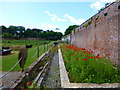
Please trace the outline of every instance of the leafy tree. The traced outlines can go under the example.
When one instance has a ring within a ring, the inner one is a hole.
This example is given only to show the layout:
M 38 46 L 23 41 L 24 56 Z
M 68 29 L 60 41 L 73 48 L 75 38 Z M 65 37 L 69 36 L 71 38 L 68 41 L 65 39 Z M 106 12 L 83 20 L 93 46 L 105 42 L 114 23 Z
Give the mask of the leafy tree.
M 2 37 L 5 38 L 9 38 L 9 39 L 13 38 L 13 35 L 10 33 L 3 33 Z
M 72 25 L 70 26 L 66 29 L 65 34 L 66 35 L 70 34 L 72 31 L 73 30 L 74 30 L 79 26 L 77 25 Z
M 0 26 L 1 30 L 1 32 L 3 28 L 3 32 L 2 37 L 7 38 L 12 38 L 16 39 L 21 38 L 37 38 L 49 40 L 57 40 L 62 39 L 60 38 L 64 35 L 60 32 L 55 32 L 51 30 L 43 31 L 42 29 L 32 28 L 34 29 L 29 29 L 29 27 L 26 31 L 25 28 L 26 27 L 20 26 L 10 26 L 7 28 L 4 26 Z
M 18 31 L 17 29 L 18 36 L 19 38 L 23 38 L 24 37 L 25 27 L 21 26 L 17 26 Z
M 7 31 L 7 28 L 6 27 L 2 25 L 1 27 L 0 25 L 0 31 L 3 33 L 7 33 L 6 29 Z

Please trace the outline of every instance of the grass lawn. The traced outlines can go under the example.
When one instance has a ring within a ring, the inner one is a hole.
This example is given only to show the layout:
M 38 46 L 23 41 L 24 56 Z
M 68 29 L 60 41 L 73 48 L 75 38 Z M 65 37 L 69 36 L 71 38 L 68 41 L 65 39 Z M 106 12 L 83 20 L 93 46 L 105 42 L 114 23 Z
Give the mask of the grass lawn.
M 0 40 L 1 43 L 2 41 L 2 46 L 6 46 L 17 45 L 43 45 L 43 43 L 49 43 L 53 41 L 45 41 L 41 40 L 43 41 L 39 40 Z
M 12 51 L 11 55 L 4 56 L 0 56 L 1 57 L 3 58 L 1 59 L 0 60 L 0 66 L 2 63 L 2 67 L 0 67 L 0 71 L 7 71 L 11 69 L 12 66 L 13 68 L 14 63 L 15 65 L 18 60 L 18 55 L 19 51 L 15 50 L 17 51 Z M 37 58 L 37 53 L 35 56 L 36 51 L 38 50 L 38 46 L 33 46 L 33 47 L 28 49 L 28 55 L 25 66 L 24 65 L 24 69 L 28 69 L 26 68 L 33 63 Z M 44 47 L 45 46 L 41 45 L 39 47 L 39 56 L 43 54 L 44 53 Z M 20 71 L 21 69 L 19 66 L 19 64 L 11 71 Z M 46 51 L 47 51 L 47 47 L 45 50 Z M 50 48 L 50 45 L 49 46 Z

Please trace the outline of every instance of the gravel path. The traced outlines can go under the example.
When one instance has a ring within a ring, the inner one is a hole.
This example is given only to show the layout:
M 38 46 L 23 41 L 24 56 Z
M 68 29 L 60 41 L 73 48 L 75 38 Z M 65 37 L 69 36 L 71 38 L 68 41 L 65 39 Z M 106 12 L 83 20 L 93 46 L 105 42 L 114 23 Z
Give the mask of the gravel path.
M 22 73 L 20 72 L 11 72 L 5 76 L 1 79 L 0 80 L 0 89 L 3 88 L 8 88 L 18 79 L 22 76 Z M 7 72 L 0 71 L 0 77 L 6 73 Z
M 44 79 L 42 86 L 43 84 L 43 88 L 60 88 L 60 77 L 59 64 L 58 53 L 56 53 L 53 58 L 51 62 L 50 67 L 48 70 L 48 73 L 45 80 Z

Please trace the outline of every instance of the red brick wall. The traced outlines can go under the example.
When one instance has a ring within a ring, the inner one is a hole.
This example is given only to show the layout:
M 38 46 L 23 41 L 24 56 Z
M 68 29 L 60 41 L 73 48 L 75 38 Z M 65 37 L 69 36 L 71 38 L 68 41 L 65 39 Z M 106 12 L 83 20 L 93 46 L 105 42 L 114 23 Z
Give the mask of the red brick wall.
M 96 54 L 100 53 L 102 57 L 102 55 L 110 54 L 110 59 L 116 63 L 117 64 L 119 64 L 120 57 L 118 58 L 119 54 L 118 56 L 118 49 L 119 51 L 118 46 L 119 46 L 120 49 L 120 44 L 118 45 L 118 34 L 119 34 L 118 32 L 120 29 L 118 29 L 118 24 L 119 22 L 119 26 L 120 26 L 120 22 L 117 21 L 119 21 L 118 19 L 120 19 L 120 10 L 118 9 L 118 5 L 120 5 L 120 2 L 116 2 L 112 4 L 108 7 L 99 13 L 92 17 L 92 23 L 86 27 L 84 27 L 80 28 L 80 27 L 76 29 L 75 34 L 74 31 L 72 32 L 71 39 L 71 44 L 74 45 L 78 46 L 79 47 L 91 49 L 95 51 L 95 55 Z M 97 21 L 96 19 L 96 28 L 95 25 L 95 20 L 98 15 L 99 17 Z M 104 13 L 107 12 L 107 16 L 104 16 Z M 118 17 L 119 15 L 119 18 Z

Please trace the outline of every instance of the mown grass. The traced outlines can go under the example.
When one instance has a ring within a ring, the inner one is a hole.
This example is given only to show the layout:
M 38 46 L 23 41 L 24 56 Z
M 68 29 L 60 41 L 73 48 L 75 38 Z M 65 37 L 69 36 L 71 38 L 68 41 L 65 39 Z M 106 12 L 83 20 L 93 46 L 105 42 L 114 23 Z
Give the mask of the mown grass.
M 11 54 L 9 55 L 4 56 L 0 56 L 2 59 L 0 59 L 0 63 L 1 67 L 0 66 L 0 71 L 7 71 L 11 69 L 11 66 L 12 68 L 14 64 L 15 65 L 18 60 L 18 55 L 19 51 L 17 50 L 13 50 Z M 40 56 L 45 52 L 47 51 L 47 45 L 45 45 L 45 49 L 44 50 L 44 45 L 34 45 L 33 47 L 28 49 L 28 55 L 25 66 L 24 65 L 24 69 L 27 69 L 29 65 L 30 66 L 38 57 L 38 54 L 36 54 L 38 50 L 38 46 L 39 48 L 39 56 Z M 19 65 L 19 64 L 11 71 L 20 71 L 21 69 Z M 50 44 L 48 44 L 48 50 L 50 48 Z M 12 43 L 11 45 L 13 45 Z
M 2 40 L 1 43 L 2 41 L 2 46 L 6 46 L 17 45 L 43 45 L 43 43 L 49 43 L 54 41 L 45 41 L 41 40 L 43 41 L 39 40 Z
M 99 54 L 95 56 L 93 52 L 93 51 L 86 50 L 85 48 L 80 48 L 73 46 L 67 45 L 63 45 L 61 46 L 62 52 L 62 53 L 64 60 L 65 64 L 68 74 L 69 77 L 71 82 L 78 83 L 120 83 L 120 69 L 114 66 L 114 64 L 109 61 L 111 60 L 104 58 L 106 57 L 100 57 L 100 55 Z

